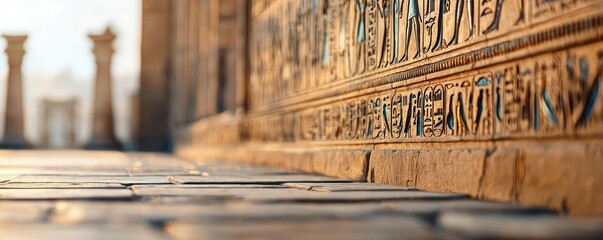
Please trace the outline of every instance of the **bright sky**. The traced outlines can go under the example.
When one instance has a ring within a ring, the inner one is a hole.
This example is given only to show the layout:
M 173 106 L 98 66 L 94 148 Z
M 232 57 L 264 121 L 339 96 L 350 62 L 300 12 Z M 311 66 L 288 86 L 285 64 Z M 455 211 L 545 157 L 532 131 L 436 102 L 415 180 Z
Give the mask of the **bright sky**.
M 130 97 L 137 89 L 140 59 L 140 0 L 0 0 L 0 34 L 28 34 L 29 38 L 25 45 L 26 51 L 23 68 L 26 106 L 26 136 L 36 143 L 38 137 L 38 106 L 41 99 L 46 96 L 61 98 L 76 96 L 80 98 L 80 140 L 85 141 L 89 133 L 91 102 L 95 72 L 94 56 L 91 51 L 93 43 L 86 36 L 90 33 L 102 33 L 107 26 L 111 26 L 118 37 L 115 43 L 116 52 L 113 61 L 113 92 L 118 132 L 118 136 L 123 139 L 128 138 Z M 3 52 L 7 43 L 1 38 L 0 43 L 0 114 L 0 128 L 3 128 L 7 69 L 6 56 Z

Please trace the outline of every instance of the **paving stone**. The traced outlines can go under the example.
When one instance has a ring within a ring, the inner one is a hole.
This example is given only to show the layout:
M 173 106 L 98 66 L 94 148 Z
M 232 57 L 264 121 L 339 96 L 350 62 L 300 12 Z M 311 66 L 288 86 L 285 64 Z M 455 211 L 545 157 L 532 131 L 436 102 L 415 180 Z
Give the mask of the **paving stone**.
M 151 187 L 139 188 L 135 186 L 132 188 L 137 196 L 224 196 L 253 201 L 317 201 L 321 202 L 336 201 L 371 201 L 394 200 L 427 199 L 448 199 L 463 198 L 465 195 L 433 193 L 417 191 L 389 191 L 379 192 L 367 191 L 345 192 L 319 192 L 290 189 L 271 189 L 267 188 L 247 189 L 234 189 L 186 188 L 179 188 Z
M 603 219 L 585 219 L 535 215 L 531 216 L 506 214 L 490 214 L 486 215 L 482 214 L 460 213 L 445 213 L 440 217 L 439 222 L 444 229 L 453 233 L 457 233 L 466 238 L 487 239 L 599 239 L 603 238 Z
M 303 174 L 303 172 L 280 169 L 264 167 L 251 165 L 225 164 L 201 164 L 196 168 L 200 171 L 204 171 L 210 173 L 220 173 L 224 172 L 235 173 L 240 172 L 245 173 L 265 175 L 275 175 L 298 174 Z
M 320 176 L 310 175 L 283 175 L 277 176 L 273 175 L 267 176 L 259 176 L 250 174 L 246 176 L 209 176 L 205 177 L 201 176 L 174 176 L 172 180 L 179 183 L 184 184 L 219 183 L 240 184 L 256 184 L 269 183 L 278 184 L 290 182 L 351 182 L 351 181 Z
M 201 222 L 230 222 L 295 220 L 296 221 L 304 221 L 318 219 L 363 218 L 376 216 L 378 214 L 388 214 L 388 207 L 375 203 L 336 203 L 314 204 L 255 204 L 247 203 L 225 204 L 160 204 L 145 202 L 64 202 L 63 206 L 54 211 L 52 220 L 57 222 L 74 224 L 81 223 L 95 223 L 114 222 L 115 220 L 137 222 L 137 221 L 186 220 Z
M 360 239 L 364 240 L 369 239 L 426 239 L 435 237 L 429 226 L 416 219 L 408 217 L 376 217 L 376 218 L 353 220 L 321 220 L 298 222 L 283 221 L 273 222 L 251 222 L 244 224 L 237 223 L 227 224 L 223 223 L 217 224 L 198 224 L 189 222 L 169 224 L 166 228 L 167 233 L 177 239 L 288 239 L 292 238 L 299 239 L 342 239 L 349 240 Z
M 139 171 L 143 172 L 173 170 L 183 170 L 181 169 L 193 170 L 197 168 L 197 166 L 195 163 L 171 156 L 153 153 L 136 153 L 137 156 L 130 155 L 131 162 L 130 163 L 129 169 L 133 171 Z
M 51 224 L 32 224 L 22 225 L 10 223 L 0 223 L 0 239 L 75 239 L 98 240 L 125 240 L 136 239 L 153 240 L 168 239 L 163 232 L 154 229 L 149 226 L 140 224 L 131 224 L 93 225 L 73 225 Z
M 201 172 L 197 170 L 185 169 L 168 169 L 138 170 L 133 170 L 131 169 L 127 171 L 129 176 L 168 176 L 179 175 L 183 176 L 190 175 L 201 175 L 202 172 Z
M 455 199 L 453 200 L 429 201 L 417 201 L 413 200 L 409 201 L 389 201 L 381 203 L 382 204 L 395 212 L 410 214 L 433 215 L 448 212 L 466 212 L 484 214 L 499 213 L 503 212 L 517 214 L 529 214 L 550 215 L 557 214 L 553 211 L 548 209 L 515 205 L 514 204 L 498 203 L 480 201 L 469 199 Z
M 130 161 L 125 154 L 113 151 L 96 151 L 92 152 L 82 151 L 10 151 L 2 156 L 0 160 L 0 168 L 7 167 L 29 167 L 33 168 L 48 167 L 60 167 L 64 168 L 68 167 L 91 168 L 121 168 L 123 169 L 128 166 Z
M 115 183 L 46 183 L 42 184 L 38 183 L 6 183 L 4 184 L 0 184 L 0 189 L 81 189 L 85 188 L 98 189 L 109 189 L 120 188 L 124 189 L 128 187 L 123 185 Z
M 65 199 L 130 199 L 133 195 L 129 189 L 0 189 L 0 200 L 45 200 L 58 199 L 56 200 Z
M 75 169 L 55 169 L 49 168 L 45 169 L 25 168 L 0 168 L 0 175 L 11 175 L 15 176 L 24 175 L 61 176 L 128 176 L 128 173 L 124 170 L 116 170 L 112 171 L 100 170 L 93 171 L 89 170 Z
M 0 201 L 0 224 L 5 223 L 38 223 L 46 220 L 47 215 L 51 212 L 53 205 L 51 202 L 45 202 L 37 201 L 33 202 L 19 201 Z
M 20 176 L 10 180 L 10 183 L 112 183 L 128 185 L 141 184 L 171 184 L 167 177 L 157 176 L 124 177 L 120 176 Z
M 402 187 L 382 185 L 378 184 L 357 182 L 350 183 L 286 183 L 282 186 L 299 189 L 315 191 L 324 192 L 332 192 L 355 191 L 400 191 L 417 190 L 414 188 Z
M 232 201 L 241 200 L 231 196 L 223 195 L 201 196 L 165 196 L 143 196 L 138 198 L 142 201 L 158 204 L 193 204 L 197 205 L 218 204 L 222 204 L 231 203 Z
M 416 191 L 386 191 L 377 193 L 373 191 L 338 192 L 315 192 L 307 191 L 311 194 L 305 193 L 298 193 L 288 194 L 281 196 L 261 195 L 257 194 L 248 196 L 244 199 L 255 201 L 271 201 L 314 202 L 312 201 L 321 202 L 327 202 L 336 201 L 345 202 L 368 201 L 402 200 L 421 199 L 425 200 L 444 199 L 459 199 L 467 197 L 462 194 L 456 194 L 436 193 Z
M 253 189 L 245 188 L 244 189 L 238 188 L 234 189 L 230 188 L 207 188 L 207 185 L 200 187 L 196 187 L 197 185 L 191 185 L 191 187 L 184 188 L 155 186 L 154 187 L 148 186 L 132 186 L 131 188 L 137 196 L 220 196 L 240 198 L 257 195 L 268 194 L 274 197 L 277 197 L 281 195 L 292 194 L 303 191 L 289 189 L 257 188 L 251 188 Z M 218 186 L 223 184 L 214 184 Z
M 85 152 L 69 153 L 66 158 L 60 158 L 60 154 L 50 153 L 48 158 L 42 153 L 15 153 L 8 151 L 9 158 L 0 157 L 0 183 L 3 178 L 10 181 L 0 184 L 0 239 L 179 239 L 288 239 L 294 237 L 298 239 L 356 239 L 493 238 L 601 238 L 602 219 L 566 219 L 549 210 L 505 204 L 484 202 L 468 199 L 465 195 L 424 192 L 409 188 L 348 181 L 250 165 L 214 163 L 198 164 L 165 155 L 143 154 L 112 154 L 108 152 Z M 110 159 L 107 165 L 103 158 Z
M 207 188 L 212 188 L 216 189 L 225 188 L 236 188 L 234 189 L 243 188 L 272 188 L 283 189 L 286 188 L 280 185 L 272 184 L 174 184 L 170 185 L 135 185 L 130 188 L 136 189 L 153 188 L 198 188 L 202 189 Z

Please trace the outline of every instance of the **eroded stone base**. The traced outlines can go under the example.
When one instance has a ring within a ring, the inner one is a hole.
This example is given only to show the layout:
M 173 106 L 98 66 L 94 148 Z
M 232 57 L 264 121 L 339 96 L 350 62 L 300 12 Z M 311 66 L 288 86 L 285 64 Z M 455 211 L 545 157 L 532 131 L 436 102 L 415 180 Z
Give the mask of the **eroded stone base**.
M 120 150 L 123 148 L 121 143 L 116 139 L 93 139 L 85 145 L 84 144 L 84 149 L 89 150 Z
M 0 149 L 12 149 L 16 150 L 23 149 L 32 149 L 33 147 L 31 143 L 29 143 L 26 139 L 20 138 L 22 139 L 10 139 L 2 140 L 0 143 Z
M 372 149 L 296 147 L 257 145 L 239 145 L 179 148 L 177 154 L 184 157 L 201 161 L 219 160 L 224 161 L 253 163 L 296 170 L 352 180 L 410 187 L 428 191 L 465 193 L 477 198 L 505 202 L 516 202 L 521 204 L 550 207 L 574 215 L 583 215 L 587 216 L 603 214 L 603 175 L 598 174 L 603 167 L 603 140 L 550 140 L 538 142 L 497 142 L 452 144 L 435 148 L 431 144 L 415 145 L 410 144 L 406 147 L 376 146 Z

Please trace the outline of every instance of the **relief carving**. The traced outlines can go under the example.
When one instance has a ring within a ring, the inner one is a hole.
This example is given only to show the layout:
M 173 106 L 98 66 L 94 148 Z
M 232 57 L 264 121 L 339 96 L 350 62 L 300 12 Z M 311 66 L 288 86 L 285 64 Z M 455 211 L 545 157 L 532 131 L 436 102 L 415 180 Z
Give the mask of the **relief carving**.
M 455 50 L 467 47 L 471 44 L 486 41 L 486 37 L 504 39 L 506 34 L 529 30 L 532 25 L 545 21 L 564 21 L 563 17 L 601 4 L 593 0 L 538 0 L 534 2 L 523 0 L 315 0 L 280 0 L 271 2 L 254 1 L 250 42 L 250 107 L 252 112 L 278 108 L 283 102 L 319 91 L 329 93 L 330 86 L 364 86 L 355 83 L 372 79 L 390 82 L 418 78 L 479 61 L 545 42 L 592 27 L 599 27 L 601 16 L 580 24 L 569 24 L 505 42 L 501 42 L 470 52 L 464 50 L 458 55 Z M 345 141 L 378 142 L 479 140 L 531 136 L 555 136 L 592 133 L 592 128 L 601 128 L 603 117 L 601 74 L 603 67 L 603 57 L 591 49 L 602 49 L 600 42 L 593 45 L 521 59 L 442 78 L 435 77 L 402 85 L 392 89 L 317 106 L 296 109 L 294 105 L 284 113 L 258 117 L 245 123 L 252 140 L 317 141 Z M 392 69 L 400 70 L 399 78 L 380 77 Z M 275 124 L 294 126 L 294 131 L 275 128 Z M 431 57 L 450 56 L 437 62 L 431 62 Z M 426 64 L 415 64 L 423 60 Z
M 263 141 L 274 139 L 285 141 L 358 141 L 362 142 L 455 141 L 467 139 L 484 140 L 496 138 L 531 136 L 557 136 L 597 132 L 603 123 L 603 100 L 601 96 L 603 71 L 603 43 L 565 51 L 541 55 L 476 71 L 467 76 L 435 80 L 428 84 L 414 84 L 379 93 L 303 110 L 257 118 L 249 122 L 254 133 L 250 138 Z M 275 126 L 295 126 L 295 132 L 288 132 L 286 127 L 275 129 Z M 600 49 L 594 53 L 588 49 Z

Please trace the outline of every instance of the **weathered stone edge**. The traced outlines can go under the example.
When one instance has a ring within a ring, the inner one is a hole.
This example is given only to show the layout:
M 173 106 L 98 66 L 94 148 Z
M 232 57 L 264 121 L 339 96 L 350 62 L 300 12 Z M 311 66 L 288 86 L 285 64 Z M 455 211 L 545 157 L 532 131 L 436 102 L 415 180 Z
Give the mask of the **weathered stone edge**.
M 499 141 L 488 146 L 476 143 L 466 143 L 461 147 L 455 147 L 435 149 L 431 148 L 413 147 L 406 149 L 349 149 L 333 148 L 309 149 L 288 147 L 239 145 L 204 147 L 184 147 L 178 149 L 177 155 L 199 161 L 209 161 L 213 160 L 250 163 L 289 169 L 358 181 L 365 181 L 383 184 L 413 187 L 427 191 L 464 193 L 480 199 L 547 207 L 572 215 L 589 216 L 603 216 L 603 175 L 599 173 L 603 166 L 603 140 L 556 140 L 545 142 L 535 142 Z

